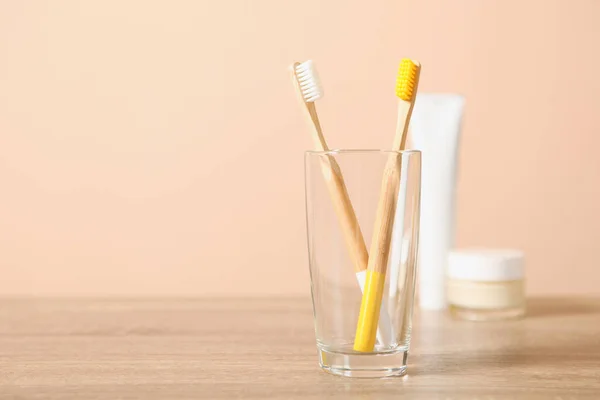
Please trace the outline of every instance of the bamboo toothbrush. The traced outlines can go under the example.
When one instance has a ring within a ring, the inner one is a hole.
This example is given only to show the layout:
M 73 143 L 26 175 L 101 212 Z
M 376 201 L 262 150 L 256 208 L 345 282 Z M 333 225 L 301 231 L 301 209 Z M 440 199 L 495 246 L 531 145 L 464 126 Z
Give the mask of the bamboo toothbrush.
M 383 297 L 386 271 L 388 260 L 394 218 L 398 195 L 398 190 L 401 171 L 401 156 L 392 153 L 385 167 L 370 251 L 370 255 L 363 295 L 354 343 L 354 351 L 369 352 L 373 351 L 380 312 L 386 302 L 382 302 Z M 408 59 L 403 59 L 400 64 L 396 84 L 396 94 L 399 98 L 397 127 L 392 150 L 397 151 L 405 150 L 406 137 L 416 95 L 421 66 L 418 62 Z
M 339 219 L 352 262 L 357 273 L 366 269 L 368 261 L 368 253 L 361 230 L 347 191 L 340 168 L 336 160 L 328 155 L 322 158 L 322 169 L 333 203 L 335 211 Z M 294 80 L 302 102 L 306 108 L 312 129 L 312 134 L 316 149 L 320 151 L 328 151 L 329 149 L 322 131 L 316 109 L 315 101 L 323 97 L 323 91 L 313 63 L 309 60 L 303 63 L 297 63 L 293 65 Z
M 364 286 L 368 262 L 368 253 L 366 245 L 339 166 L 334 157 L 328 155 L 322 158 L 322 169 L 330 194 L 337 217 L 340 223 L 348 251 L 356 273 L 357 280 L 362 291 Z M 321 128 L 316 109 L 315 101 L 323 97 L 323 91 L 313 62 L 309 60 L 303 63 L 294 63 L 292 68 L 294 77 L 294 82 L 300 97 L 301 103 L 305 106 L 312 130 L 312 134 L 316 149 L 320 151 L 329 151 Z M 387 347 L 392 343 L 394 336 L 392 326 L 387 309 L 382 309 L 382 314 L 377 331 L 377 338 L 380 344 Z

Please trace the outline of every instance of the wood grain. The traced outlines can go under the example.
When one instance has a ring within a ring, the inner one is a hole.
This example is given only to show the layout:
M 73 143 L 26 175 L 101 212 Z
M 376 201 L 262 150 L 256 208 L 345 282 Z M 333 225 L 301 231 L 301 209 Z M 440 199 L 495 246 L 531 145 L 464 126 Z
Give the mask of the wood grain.
M 378 380 L 360 380 L 336 377 L 321 371 L 317 364 L 311 307 L 309 299 L 112 300 L 0 300 L 0 399 L 135 399 L 218 399 L 241 398 L 321 399 L 326 398 L 362 399 L 553 399 L 596 399 L 600 394 L 600 300 L 554 299 L 534 299 L 529 302 L 529 316 L 523 320 L 492 323 L 474 323 L 452 320 L 444 313 L 417 311 L 408 374 L 405 378 Z

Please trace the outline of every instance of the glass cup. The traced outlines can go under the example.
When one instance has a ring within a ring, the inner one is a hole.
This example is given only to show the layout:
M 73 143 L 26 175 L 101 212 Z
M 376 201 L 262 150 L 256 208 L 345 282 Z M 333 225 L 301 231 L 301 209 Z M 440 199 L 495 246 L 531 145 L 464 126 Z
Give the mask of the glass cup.
M 420 199 L 421 153 L 417 151 L 349 150 L 309 151 L 305 153 L 305 178 L 309 263 L 316 339 L 320 365 L 325 370 L 334 374 L 353 377 L 376 377 L 399 376 L 406 374 L 407 359 L 411 336 L 411 321 L 415 288 Z M 375 224 L 383 220 L 389 221 L 392 227 L 386 231 L 391 239 L 387 247 L 379 242 L 375 244 L 386 265 L 379 309 L 379 316 L 372 312 L 369 317 L 376 321 L 377 335 L 371 330 L 372 350 L 354 350 L 362 297 L 371 242 Z M 376 217 L 381 193 L 384 186 L 393 205 L 383 217 Z

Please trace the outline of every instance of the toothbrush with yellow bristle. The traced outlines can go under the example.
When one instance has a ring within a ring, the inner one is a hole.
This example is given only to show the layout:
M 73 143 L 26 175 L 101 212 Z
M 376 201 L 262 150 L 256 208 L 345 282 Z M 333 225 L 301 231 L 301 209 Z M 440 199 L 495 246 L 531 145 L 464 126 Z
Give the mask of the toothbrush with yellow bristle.
M 368 262 L 368 253 L 366 245 L 339 166 L 335 158 L 330 155 L 325 155 L 322 159 L 322 170 L 338 220 L 341 226 L 347 248 L 356 273 L 356 277 L 361 290 L 363 290 Z M 301 102 L 305 107 L 309 121 L 315 146 L 318 151 L 329 151 L 328 147 L 319 122 L 315 101 L 323 97 L 323 91 L 313 62 L 309 60 L 302 63 L 294 63 L 292 67 L 295 85 Z M 392 342 L 394 337 L 389 317 L 381 317 L 377 331 L 377 339 L 382 346 L 389 346 Z M 386 310 L 384 315 L 388 315 Z
M 371 352 L 374 348 L 378 323 L 386 302 L 382 302 L 383 298 L 386 273 L 393 230 L 393 226 L 398 197 L 398 191 L 401 173 L 401 157 L 394 153 L 389 158 L 384 170 L 382 184 L 373 233 L 364 290 L 356 332 L 353 350 L 361 352 Z M 397 127 L 392 150 L 397 151 L 404 150 L 408 128 L 416 96 L 421 67 L 417 60 L 403 59 L 400 64 L 396 84 L 396 94 L 399 98 Z

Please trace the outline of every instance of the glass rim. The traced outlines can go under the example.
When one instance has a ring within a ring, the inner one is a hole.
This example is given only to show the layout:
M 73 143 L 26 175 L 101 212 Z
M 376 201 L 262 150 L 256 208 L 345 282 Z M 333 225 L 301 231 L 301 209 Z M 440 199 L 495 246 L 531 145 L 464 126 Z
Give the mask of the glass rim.
M 306 150 L 305 153 L 307 155 L 331 155 L 346 154 L 367 153 L 394 154 L 405 155 L 419 154 L 423 153 L 419 150 L 412 149 L 402 150 L 396 151 L 398 150 L 376 149 L 331 149 L 329 150 Z

